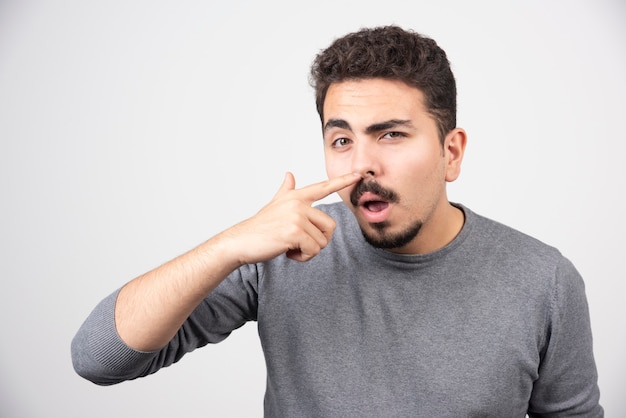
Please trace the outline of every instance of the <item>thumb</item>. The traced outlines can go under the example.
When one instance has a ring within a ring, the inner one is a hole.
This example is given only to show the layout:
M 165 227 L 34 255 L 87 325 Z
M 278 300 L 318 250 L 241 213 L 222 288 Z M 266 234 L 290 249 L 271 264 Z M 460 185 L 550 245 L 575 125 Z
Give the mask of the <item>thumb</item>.
M 295 189 L 295 179 L 292 173 L 288 171 L 285 175 L 283 182 L 280 187 L 274 198 L 275 199 L 287 193 L 287 192 Z

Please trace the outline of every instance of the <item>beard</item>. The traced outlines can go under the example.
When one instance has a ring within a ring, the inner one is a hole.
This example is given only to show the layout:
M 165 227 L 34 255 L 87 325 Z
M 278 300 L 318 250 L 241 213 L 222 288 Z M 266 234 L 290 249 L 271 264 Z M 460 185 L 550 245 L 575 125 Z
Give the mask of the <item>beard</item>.
M 387 222 L 383 222 L 370 224 L 374 231 L 367 231 L 361 226 L 361 231 L 366 241 L 371 245 L 377 248 L 386 249 L 393 249 L 402 247 L 411 242 L 418 234 L 422 226 L 422 221 L 418 220 L 401 231 L 394 233 L 388 231 L 390 224 Z M 350 201 L 354 207 L 358 207 L 358 201 L 361 195 L 366 192 L 372 192 L 386 201 L 390 203 L 398 203 L 400 199 L 398 194 L 392 190 L 381 186 L 374 180 L 369 181 L 361 180 L 350 194 Z
M 363 236 L 368 243 L 374 247 L 384 249 L 394 249 L 402 247 L 410 243 L 418 234 L 422 226 L 422 221 L 416 221 L 401 231 L 394 233 L 392 233 L 387 230 L 389 226 L 387 222 L 371 224 L 375 231 L 374 232 L 366 231 L 363 227 L 361 230 Z

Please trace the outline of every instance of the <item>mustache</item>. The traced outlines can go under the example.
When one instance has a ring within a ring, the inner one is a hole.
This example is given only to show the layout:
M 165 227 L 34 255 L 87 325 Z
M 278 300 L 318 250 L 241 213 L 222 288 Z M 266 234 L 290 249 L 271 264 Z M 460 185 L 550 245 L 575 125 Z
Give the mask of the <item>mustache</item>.
M 374 180 L 366 181 L 361 179 L 352 191 L 350 195 L 350 201 L 353 206 L 358 206 L 358 202 L 361 196 L 366 192 L 370 192 L 374 194 L 391 203 L 396 203 L 399 199 L 397 193 L 390 189 L 383 187 Z

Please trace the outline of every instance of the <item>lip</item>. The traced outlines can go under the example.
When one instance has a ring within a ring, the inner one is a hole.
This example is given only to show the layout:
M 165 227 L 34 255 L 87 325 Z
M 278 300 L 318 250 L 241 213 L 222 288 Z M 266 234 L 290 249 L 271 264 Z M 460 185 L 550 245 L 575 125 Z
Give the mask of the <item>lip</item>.
M 380 223 L 386 221 L 390 215 L 392 207 L 391 203 L 385 199 L 371 192 L 366 192 L 359 198 L 358 205 L 358 210 L 366 221 L 370 223 Z M 381 205 L 376 205 L 379 206 L 384 206 L 382 209 L 379 207 L 378 210 L 370 210 L 368 206 L 368 202 L 381 202 Z
M 362 206 L 369 202 L 374 201 L 382 201 L 387 202 L 387 200 L 374 193 L 370 192 L 365 192 L 359 197 L 358 202 L 358 206 Z

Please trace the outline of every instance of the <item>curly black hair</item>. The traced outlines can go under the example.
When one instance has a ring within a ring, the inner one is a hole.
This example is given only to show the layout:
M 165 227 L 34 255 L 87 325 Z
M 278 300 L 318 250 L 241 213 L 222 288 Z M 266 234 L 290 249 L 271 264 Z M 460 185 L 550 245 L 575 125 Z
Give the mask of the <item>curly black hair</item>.
M 372 78 L 380 78 L 398 80 L 417 88 L 424 94 L 426 110 L 436 119 L 442 144 L 447 133 L 456 127 L 456 83 L 445 52 L 434 40 L 412 31 L 392 25 L 372 28 L 365 28 L 337 39 L 327 48 L 321 51 L 314 60 L 311 68 L 310 79 L 311 86 L 315 89 L 317 110 L 323 123 L 323 106 L 327 91 L 331 84 L 349 80 L 356 80 Z

